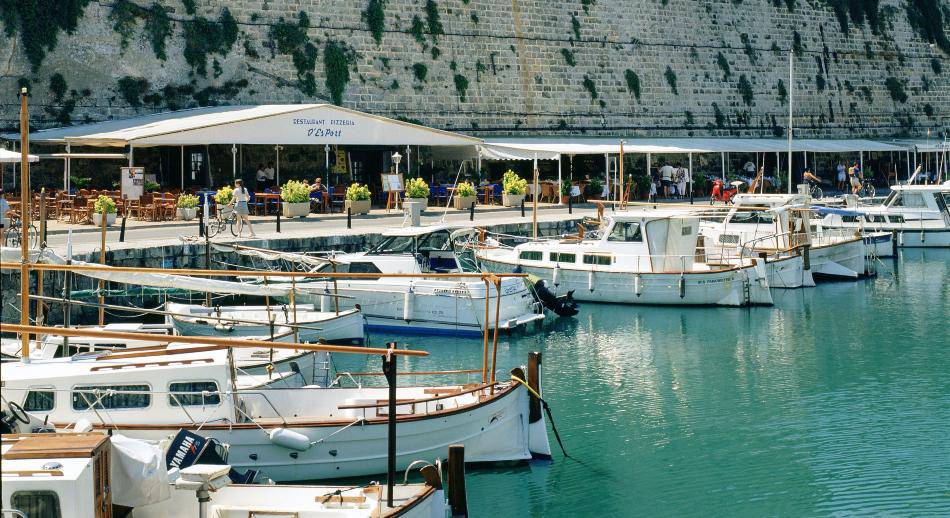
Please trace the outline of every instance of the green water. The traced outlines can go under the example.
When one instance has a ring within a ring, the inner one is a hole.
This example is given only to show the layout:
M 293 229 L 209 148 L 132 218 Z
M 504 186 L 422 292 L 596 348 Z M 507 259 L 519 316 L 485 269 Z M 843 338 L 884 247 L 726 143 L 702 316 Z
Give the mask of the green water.
M 525 362 L 528 351 L 541 350 L 544 358 L 544 395 L 553 407 L 557 426 L 574 461 L 555 451 L 553 464 L 470 470 L 467 481 L 472 516 L 681 516 L 950 515 L 950 250 L 908 250 L 897 261 L 885 260 L 876 279 L 818 285 L 815 289 L 776 291 L 774 308 L 655 308 L 586 304 L 578 318 L 548 323 L 542 333 L 504 340 L 498 349 L 500 370 Z M 433 352 L 430 358 L 408 361 L 400 368 L 470 368 L 480 365 L 481 344 L 472 340 L 404 337 L 399 340 Z

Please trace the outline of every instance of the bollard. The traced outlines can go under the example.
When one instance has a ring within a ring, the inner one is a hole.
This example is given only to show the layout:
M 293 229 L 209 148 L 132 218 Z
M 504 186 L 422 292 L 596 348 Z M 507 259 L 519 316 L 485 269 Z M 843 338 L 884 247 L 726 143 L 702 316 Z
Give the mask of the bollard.
M 466 489 L 465 487 L 464 446 L 459 444 L 449 446 L 448 465 L 447 473 L 448 483 L 448 498 L 451 509 L 451 513 L 453 517 L 464 517 L 468 516 Z
M 352 209 L 351 207 L 347 207 L 347 228 L 350 229 L 352 228 Z
M 470 206 L 470 221 L 474 221 L 475 211 L 475 202 L 473 201 Z
M 204 223 L 204 210 L 200 210 L 199 212 L 198 210 L 198 222 L 199 230 L 198 237 L 204 237 L 205 228 Z
M 279 233 L 281 232 L 281 213 L 282 209 L 280 200 L 278 200 L 276 206 L 276 232 Z
M 568 206 L 569 214 L 573 214 L 573 209 L 572 198 L 570 195 L 568 198 Z
M 128 211 L 126 211 L 123 215 L 123 217 L 121 223 L 120 231 L 119 242 L 124 242 L 125 234 L 126 230 L 126 226 Z
M 520 205 L 521 211 L 521 217 L 525 217 L 525 207 L 524 200 L 522 197 L 521 203 L 521 207 Z

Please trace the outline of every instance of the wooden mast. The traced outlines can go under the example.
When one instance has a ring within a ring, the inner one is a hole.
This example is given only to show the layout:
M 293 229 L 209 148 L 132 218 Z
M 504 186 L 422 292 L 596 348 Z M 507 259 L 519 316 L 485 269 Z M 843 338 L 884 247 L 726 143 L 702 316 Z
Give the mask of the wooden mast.
M 27 87 L 22 87 L 20 93 L 20 129 L 21 151 L 21 211 L 21 244 L 20 289 L 21 294 L 20 301 L 21 316 L 20 321 L 21 325 L 28 326 L 30 322 L 29 291 L 29 240 L 28 229 L 30 225 L 31 205 L 29 167 L 29 129 L 27 101 L 28 91 Z M 29 361 L 29 335 L 24 333 L 21 337 L 21 358 Z
M 537 240 L 538 236 L 537 214 L 539 191 L 538 181 L 539 173 L 537 160 L 537 152 L 534 157 L 533 168 L 533 210 L 532 219 L 533 239 Z

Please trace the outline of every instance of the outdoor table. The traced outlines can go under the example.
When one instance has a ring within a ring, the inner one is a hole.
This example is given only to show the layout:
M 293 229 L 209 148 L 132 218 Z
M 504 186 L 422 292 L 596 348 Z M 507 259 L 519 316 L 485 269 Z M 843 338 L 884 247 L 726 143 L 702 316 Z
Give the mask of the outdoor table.
M 259 193 L 255 192 L 254 195 L 255 201 L 259 201 L 263 203 L 262 215 L 267 215 L 268 207 L 268 202 L 272 200 L 278 203 L 274 203 L 275 211 L 278 205 L 280 197 L 280 193 L 271 193 L 261 192 Z

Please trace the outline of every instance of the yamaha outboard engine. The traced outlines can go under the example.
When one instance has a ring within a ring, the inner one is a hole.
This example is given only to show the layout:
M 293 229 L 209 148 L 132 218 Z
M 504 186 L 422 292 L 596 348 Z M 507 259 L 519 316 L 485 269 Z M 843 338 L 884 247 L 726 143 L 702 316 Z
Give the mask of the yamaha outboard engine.
M 168 469 L 176 468 L 181 469 L 196 464 L 226 465 L 226 451 L 220 442 L 212 438 L 206 438 L 183 429 L 178 432 L 166 451 L 166 462 Z M 248 470 L 243 473 L 231 468 L 228 475 L 232 482 L 236 484 L 252 484 L 260 471 L 254 470 Z
M 577 303 L 573 298 L 573 290 L 559 297 L 555 295 L 552 291 L 548 289 L 546 281 L 542 279 L 536 281 L 533 286 L 535 292 L 539 300 L 545 308 L 552 311 L 560 317 L 568 317 L 575 316 L 579 312 Z

